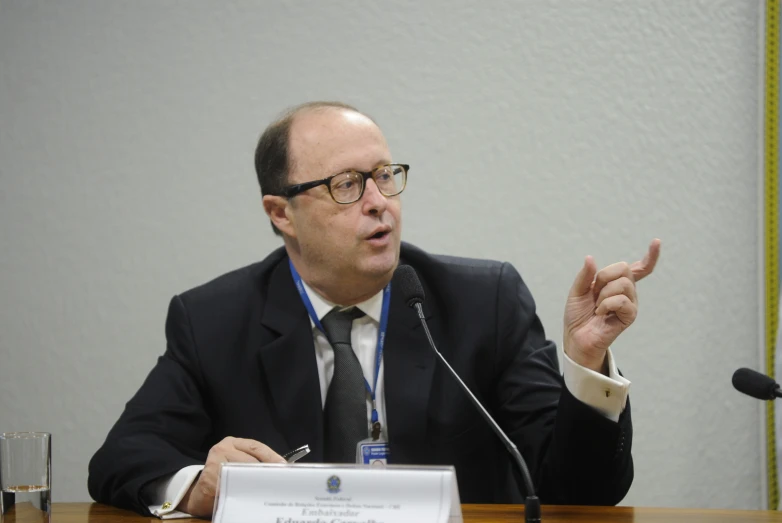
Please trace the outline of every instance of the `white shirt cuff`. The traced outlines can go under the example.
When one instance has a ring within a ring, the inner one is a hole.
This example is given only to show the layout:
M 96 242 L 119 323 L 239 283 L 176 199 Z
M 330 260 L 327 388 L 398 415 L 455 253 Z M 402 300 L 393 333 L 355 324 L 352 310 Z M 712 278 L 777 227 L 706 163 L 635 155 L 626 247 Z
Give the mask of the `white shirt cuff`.
M 156 516 L 161 519 L 167 519 L 188 518 L 192 515 L 176 510 L 176 508 L 188 491 L 193 482 L 198 476 L 205 466 L 201 465 L 192 465 L 183 468 L 174 474 L 157 480 L 156 484 L 151 485 L 148 491 L 152 497 L 151 501 L 156 503 L 148 506 L 149 510 Z
M 566 387 L 575 398 L 595 409 L 604 416 L 616 422 L 625 408 L 631 382 L 618 373 L 615 362 L 610 349 L 607 352 L 609 376 L 607 376 L 584 367 L 573 361 L 568 355 L 564 354 L 563 374 Z

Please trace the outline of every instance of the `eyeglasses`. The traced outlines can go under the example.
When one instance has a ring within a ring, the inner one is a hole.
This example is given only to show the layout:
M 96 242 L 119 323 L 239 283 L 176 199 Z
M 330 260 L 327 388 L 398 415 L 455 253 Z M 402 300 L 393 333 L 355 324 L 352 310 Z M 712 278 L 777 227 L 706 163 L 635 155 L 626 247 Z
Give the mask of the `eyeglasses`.
M 381 194 L 387 197 L 398 195 L 405 189 L 409 165 L 403 164 L 388 164 L 369 172 L 351 171 L 342 172 L 323 179 L 290 186 L 283 189 L 279 195 L 290 198 L 310 189 L 322 185 L 326 185 L 333 200 L 339 204 L 349 204 L 360 200 L 363 195 L 366 185 L 366 180 L 371 177 L 375 182 Z

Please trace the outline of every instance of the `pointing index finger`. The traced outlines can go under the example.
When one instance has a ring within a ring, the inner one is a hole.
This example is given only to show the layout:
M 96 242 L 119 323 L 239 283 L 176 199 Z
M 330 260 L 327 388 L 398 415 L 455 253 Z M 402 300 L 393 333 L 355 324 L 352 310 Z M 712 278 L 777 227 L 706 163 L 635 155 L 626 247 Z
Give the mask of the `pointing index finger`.
M 650 244 L 649 249 L 643 259 L 632 264 L 630 268 L 634 277 L 635 281 L 639 281 L 652 273 L 655 267 L 659 257 L 661 249 L 661 239 L 655 238 Z

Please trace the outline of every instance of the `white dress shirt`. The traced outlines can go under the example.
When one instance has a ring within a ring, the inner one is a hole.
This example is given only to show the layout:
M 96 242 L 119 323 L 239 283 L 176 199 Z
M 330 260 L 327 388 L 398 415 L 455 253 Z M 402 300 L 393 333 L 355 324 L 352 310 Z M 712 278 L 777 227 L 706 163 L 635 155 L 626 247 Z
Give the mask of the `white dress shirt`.
M 626 404 L 629 391 L 630 381 L 619 375 L 610 348 L 607 353 L 609 376 L 582 367 L 564 354 L 563 373 L 566 386 L 573 396 L 582 402 L 594 408 L 607 418 L 617 421 Z M 351 343 L 364 372 L 365 379 L 373 387 L 374 381 L 376 346 L 382 307 L 383 295 L 382 291 L 367 300 L 356 305 L 366 315 L 354 320 L 351 335 Z M 174 474 L 161 478 L 147 489 L 147 493 L 153 493 L 154 504 L 149 506 L 151 512 L 162 519 L 186 518 L 191 516 L 175 510 L 202 469 L 203 465 L 192 465 L 184 468 Z M 329 384 L 333 375 L 334 363 L 334 352 L 325 336 L 310 319 L 313 335 L 322 401 L 324 405 Z M 376 406 L 381 426 L 381 437 L 388 442 L 388 436 L 385 409 L 383 370 L 384 366 L 381 360 L 376 393 Z M 302 281 L 304 287 L 319 321 L 337 305 L 326 300 Z M 367 394 L 367 417 L 368 429 L 372 408 L 371 398 Z M 285 453 L 289 449 L 277 449 Z

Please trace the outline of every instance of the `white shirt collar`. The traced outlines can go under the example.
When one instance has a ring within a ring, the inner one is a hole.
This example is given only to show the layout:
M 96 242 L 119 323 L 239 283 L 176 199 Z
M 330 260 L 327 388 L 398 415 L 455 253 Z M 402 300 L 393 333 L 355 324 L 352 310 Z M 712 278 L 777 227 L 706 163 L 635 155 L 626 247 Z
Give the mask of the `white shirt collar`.
M 330 312 L 337 305 L 325 299 L 307 284 L 302 279 L 302 284 L 312 305 L 318 320 L 322 320 L 324 316 Z M 370 318 L 379 324 L 382 311 L 383 291 L 381 291 L 361 303 L 355 305 Z

